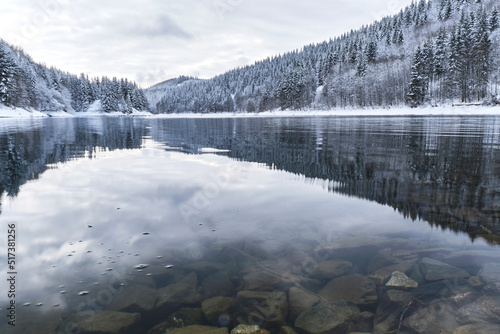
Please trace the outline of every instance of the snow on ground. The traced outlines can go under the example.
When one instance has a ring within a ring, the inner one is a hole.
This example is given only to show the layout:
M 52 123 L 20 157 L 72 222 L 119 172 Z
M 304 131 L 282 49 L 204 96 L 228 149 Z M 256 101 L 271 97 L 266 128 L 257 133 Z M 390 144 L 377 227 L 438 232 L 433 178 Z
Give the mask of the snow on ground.
M 144 117 L 153 115 L 150 112 L 144 111 L 133 110 L 132 114 L 124 114 L 121 112 L 115 112 L 107 113 L 102 110 L 100 103 L 100 101 L 96 101 L 95 103 L 90 106 L 87 112 L 70 112 L 58 111 L 42 112 L 31 109 L 14 108 L 5 106 L 0 103 L 0 118 L 27 118 L 50 117 L 58 117 L 62 118 L 67 117 L 98 117 L 103 116 L 110 117 L 119 117 L 140 116 Z
M 154 115 L 155 118 L 236 118 L 241 117 L 245 118 L 258 117 L 299 117 L 322 116 L 410 116 L 414 115 L 419 116 L 446 115 L 496 115 L 500 116 L 500 107 L 472 106 L 444 106 L 442 107 L 436 107 L 416 108 L 402 107 L 386 109 L 381 108 L 375 109 L 347 109 L 323 110 L 309 110 L 297 111 L 287 110 L 283 111 L 279 110 L 256 113 L 227 113 L 205 114 L 195 114 L 191 113 L 181 114 L 168 114 Z
M 120 112 L 115 112 L 107 113 L 103 111 L 99 103 L 94 103 L 87 112 L 69 113 L 61 111 L 57 112 L 43 112 L 7 107 L 0 104 L 0 118 L 22 118 L 45 117 L 99 117 L 103 116 L 108 117 L 128 117 L 132 116 L 162 118 L 242 118 L 265 117 L 299 117 L 322 116 L 409 116 L 413 115 L 420 116 L 445 115 L 496 115 L 500 116 L 500 107 L 472 106 L 450 106 L 417 108 L 402 107 L 386 109 L 381 108 L 377 109 L 340 109 L 325 111 L 327 110 L 311 110 L 295 111 L 289 110 L 283 111 L 279 110 L 256 113 L 226 113 L 204 114 L 187 113 L 183 114 L 168 114 L 154 115 L 149 112 L 134 110 L 132 114 L 124 114 Z
M 15 108 L 7 107 L 1 104 L 0 105 L 0 118 L 25 118 L 44 117 L 48 117 L 48 115 L 44 113 L 39 112 L 35 110 L 28 110 L 20 108 Z

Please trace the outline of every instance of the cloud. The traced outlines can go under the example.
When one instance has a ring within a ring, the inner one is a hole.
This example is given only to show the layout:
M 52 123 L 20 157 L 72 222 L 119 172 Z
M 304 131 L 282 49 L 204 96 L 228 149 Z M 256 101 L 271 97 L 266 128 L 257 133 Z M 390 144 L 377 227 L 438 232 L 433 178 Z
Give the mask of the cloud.
M 136 35 L 144 35 L 152 37 L 157 37 L 172 36 L 184 39 L 191 39 L 193 36 L 180 27 L 174 20 L 167 15 L 163 14 L 155 19 L 152 23 L 146 24 L 141 23 L 137 24 L 130 28 L 129 32 Z

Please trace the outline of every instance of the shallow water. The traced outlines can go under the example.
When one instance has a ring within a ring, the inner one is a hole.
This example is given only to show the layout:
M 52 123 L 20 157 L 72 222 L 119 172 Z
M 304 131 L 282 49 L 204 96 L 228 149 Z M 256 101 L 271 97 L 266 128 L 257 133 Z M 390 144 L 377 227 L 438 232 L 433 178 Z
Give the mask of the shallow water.
M 351 302 L 357 313 L 336 331 L 383 332 L 424 333 L 499 329 L 500 283 L 500 248 L 500 117 L 333 117 L 250 119 L 78 119 L 0 120 L 0 183 L 2 194 L 0 248 L 5 255 L 0 267 L 7 278 L 7 225 L 16 224 L 16 297 L 9 299 L 7 279 L 0 280 L 0 302 L 3 314 L 12 299 L 16 306 L 16 328 L 11 328 L 3 316 L 0 330 L 15 333 L 61 333 L 84 332 L 82 323 L 87 316 L 90 322 L 110 310 L 141 314 L 131 332 L 144 333 L 156 325 L 167 321 L 166 329 L 195 324 L 235 326 L 239 323 L 257 324 L 276 333 L 282 325 L 296 327 L 299 314 L 313 306 L 339 300 Z M 419 284 L 418 288 L 395 289 L 385 285 L 394 270 L 402 271 Z M 219 296 L 236 299 L 219 302 L 229 306 L 214 320 L 207 313 L 206 301 Z M 247 291 L 286 293 L 278 315 L 266 310 L 270 300 L 280 300 L 278 295 L 247 296 Z M 188 319 L 186 308 L 198 314 Z M 198 315 L 203 304 L 204 316 Z

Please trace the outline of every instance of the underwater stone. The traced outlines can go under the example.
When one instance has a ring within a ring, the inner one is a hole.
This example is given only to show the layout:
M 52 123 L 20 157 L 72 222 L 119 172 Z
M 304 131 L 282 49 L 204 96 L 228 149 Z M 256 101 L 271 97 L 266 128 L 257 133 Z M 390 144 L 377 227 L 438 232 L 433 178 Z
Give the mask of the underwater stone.
M 486 284 L 491 284 L 500 283 L 500 263 L 487 263 L 483 265 L 481 270 L 479 271 L 478 275 L 482 282 Z
M 357 274 L 343 276 L 330 280 L 328 284 L 318 293 L 328 301 L 335 301 L 340 300 L 352 302 L 357 305 L 371 305 L 376 304 L 377 300 L 376 285 L 373 280 L 364 276 Z
M 159 311 L 170 313 L 184 305 L 194 305 L 199 303 L 201 297 L 197 292 L 197 276 L 195 272 L 191 272 L 176 283 L 167 286 L 158 290 L 159 295 L 159 299 L 155 308 Z
M 229 277 L 226 273 L 222 272 L 217 273 L 209 276 L 204 279 L 202 283 L 203 291 L 204 298 L 207 299 L 218 296 L 230 296 L 234 295 L 234 287 Z
M 412 333 L 441 334 L 449 332 L 450 330 L 459 326 L 456 320 L 456 315 L 450 305 L 446 304 L 439 300 L 424 308 L 419 309 L 403 321 L 402 328 L 408 330 Z
M 301 313 L 319 303 L 320 299 L 319 297 L 315 295 L 297 287 L 291 287 L 288 294 L 289 304 L 289 314 L 292 319 L 296 319 Z
M 348 261 L 342 260 L 332 260 L 328 261 L 320 262 L 315 269 L 312 274 L 312 276 L 321 279 L 329 279 L 343 275 L 347 273 L 352 268 L 352 263 Z
M 486 322 L 500 323 L 500 301 L 497 295 L 490 296 L 484 295 L 474 301 L 460 308 L 457 313 L 458 313 L 457 320 L 462 324 L 485 321 Z
M 234 310 L 234 319 L 240 323 L 255 323 L 256 320 L 261 320 L 261 328 L 278 330 L 283 324 L 284 326 L 288 310 L 287 296 L 285 292 L 244 291 L 240 291 L 237 295 Z
M 230 314 L 234 304 L 234 298 L 231 298 L 219 296 L 209 299 L 202 302 L 202 312 L 205 317 L 212 325 L 218 326 L 225 325 L 220 323 L 221 316 Z
M 136 331 L 141 319 L 140 314 L 136 313 L 114 312 L 105 311 L 103 312 L 99 312 L 89 317 L 83 317 L 76 315 L 68 319 L 59 326 L 59 330 L 63 330 L 68 324 L 72 324 L 72 332 L 76 333 L 95 334 L 105 333 L 112 334 L 137 333 Z
M 444 262 L 430 258 L 422 258 L 419 263 L 419 268 L 424 277 L 428 281 L 434 281 L 447 279 L 454 278 L 469 277 L 470 275 L 465 271 L 456 267 L 450 265 Z
M 278 334 L 297 334 L 297 332 L 291 327 L 286 326 L 282 326 Z
M 268 330 L 260 329 L 260 327 L 256 325 L 250 325 L 240 324 L 231 331 L 231 334 L 269 334 Z
M 225 327 L 222 328 L 206 326 L 196 325 L 186 326 L 188 327 L 179 328 L 175 329 L 167 333 L 172 334 L 228 334 L 228 329 Z
M 146 286 L 137 285 L 135 286 L 127 287 L 114 296 L 110 303 L 106 306 L 106 310 L 129 312 L 133 313 L 136 312 L 140 313 L 146 311 L 153 309 L 159 297 L 158 291 Z
M 200 308 L 183 308 L 178 311 L 170 315 L 167 320 L 155 326 L 146 333 L 149 334 L 163 334 L 171 331 L 176 328 L 180 328 L 188 326 L 201 324 L 205 322 L 203 318 L 202 312 Z
M 348 333 L 348 329 L 353 320 L 359 316 L 360 310 L 352 302 L 339 301 L 328 303 L 329 304 L 320 304 L 312 308 L 305 311 L 299 316 L 295 322 L 295 328 L 300 330 L 309 334 L 343 334 Z
M 403 273 L 399 271 L 394 271 L 391 278 L 386 284 L 386 286 L 392 287 L 413 288 L 417 288 L 419 284 L 415 281 L 411 279 Z

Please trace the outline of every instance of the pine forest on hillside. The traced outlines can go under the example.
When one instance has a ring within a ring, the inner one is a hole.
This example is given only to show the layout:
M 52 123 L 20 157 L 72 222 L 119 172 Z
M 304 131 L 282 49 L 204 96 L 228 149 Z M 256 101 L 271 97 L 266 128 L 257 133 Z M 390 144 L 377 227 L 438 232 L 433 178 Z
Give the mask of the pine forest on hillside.
M 421 0 L 412 4 L 395 15 L 322 43 L 306 46 L 299 50 L 268 58 L 246 67 L 235 69 L 208 80 L 189 80 L 177 85 L 157 85 L 146 91 L 146 95 L 162 93 L 163 98 L 152 99 L 158 113 L 209 112 L 252 112 L 281 109 L 320 109 L 434 105 L 461 103 L 497 103 L 500 68 L 500 40 L 499 15 L 495 0 Z
M 35 63 L 23 50 L 10 46 L 0 39 L 0 103 L 9 106 L 23 108 L 30 108 L 40 111 L 52 111 L 81 112 L 88 111 L 91 105 L 95 103 L 100 104 L 98 109 L 108 112 L 117 111 L 125 113 L 130 113 L 134 110 L 148 110 L 148 103 L 144 93 L 136 84 L 125 79 L 96 78 L 91 80 L 84 74 L 77 76 Z

